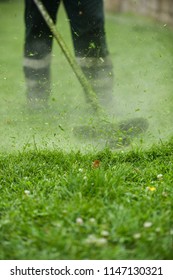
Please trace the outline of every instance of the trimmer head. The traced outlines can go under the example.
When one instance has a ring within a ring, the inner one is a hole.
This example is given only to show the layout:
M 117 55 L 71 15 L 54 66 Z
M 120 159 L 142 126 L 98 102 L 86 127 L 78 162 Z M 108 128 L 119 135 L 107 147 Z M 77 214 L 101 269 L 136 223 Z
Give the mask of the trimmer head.
M 86 126 L 88 125 L 74 127 L 73 130 L 74 136 L 81 140 L 95 140 L 101 142 L 105 141 L 104 142 L 109 146 L 113 148 L 116 148 L 129 145 L 133 138 L 134 138 L 143 133 L 147 130 L 149 125 L 147 120 L 144 118 L 136 118 L 132 119 L 126 120 L 116 124 L 117 123 L 102 123 L 104 124 L 98 123 L 97 124 L 90 126 Z

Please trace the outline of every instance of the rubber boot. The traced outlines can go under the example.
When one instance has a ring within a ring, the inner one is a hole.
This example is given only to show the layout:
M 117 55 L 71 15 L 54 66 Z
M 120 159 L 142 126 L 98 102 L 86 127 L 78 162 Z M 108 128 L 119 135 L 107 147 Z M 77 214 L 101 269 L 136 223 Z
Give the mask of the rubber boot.
M 35 59 L 27 57 L 24 58 L 24 69 L 26 85 L 26 89 L 27 103 L 30 109 L 42 109 L 47 107 L 48 105 L 48 101 L 50 94 L 51 90 L 50 89 L 50 55 L 46 55 L 48 56 L 41 58 L 43 59 Z
M 114 80 L 113 73 L 113 68 L 111 60 L 109 56 L 103 57 L 105 58 L 99 57 L 100 58 L 87 57 L 81 58 L 83 57 L 78 57 L 77 60 L 89 82 L 90 82 L 93 89 L 97 95 L 100 103 L 101 105 L 109 108 L 113 99 L 113 84 Z

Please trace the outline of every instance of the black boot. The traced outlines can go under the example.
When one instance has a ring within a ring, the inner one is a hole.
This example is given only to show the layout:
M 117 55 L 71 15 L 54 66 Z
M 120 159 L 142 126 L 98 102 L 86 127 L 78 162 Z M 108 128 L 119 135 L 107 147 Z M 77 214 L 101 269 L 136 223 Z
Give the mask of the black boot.
M 48 101 L 50 94 L 50 55 L 47 55 L 47 56 L 40 59 L 35 59 L 27 57 L 24 58 L 24 69 L 26 84 L 26 93 L 28 106 L 32 109 L 41 109 L 47 107 Z
M 97 58 L 93 57 L 83 57 L 85 58 L 79 57 L 77 58 L 78 62 L 87 78 L 91 84 L 91 85 L 93 89 L 97 95 L 100 103 L 102 106 L 109 107 L 113 99 L 113 79 L 114 81 L 113 73 L 113 69 L 111 60 L 109 56 L 107 56 L 103 58 L 101 57 Z

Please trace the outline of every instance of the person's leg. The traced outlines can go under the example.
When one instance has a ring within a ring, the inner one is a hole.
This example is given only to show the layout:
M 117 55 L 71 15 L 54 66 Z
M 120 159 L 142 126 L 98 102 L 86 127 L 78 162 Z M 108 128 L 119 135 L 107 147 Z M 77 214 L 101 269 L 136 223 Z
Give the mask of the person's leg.
M 71 29 L 75 52 L 76 57 L 78 62 L 86 76 L 88 78 L 102 103 L 105 104 L 106 101 L 110 102 L 112 98 L 113 82 L 113 69 L 111 60 L 109 56 L 109 52 L 107 46 L 104 23 L 104 9 L 103 0 L 84 0 L 78 1 L 64 0 L 64 4 L 70 21 Z
M 24 73 L 26 81 L 27 93 L 27 97 L 28 101 L 34 105 L 38 101 L 42 101 L 46 103 L 50 94 L 50 67 L 52 44 L 52 35 L 43 18 L 39 11 L 32 0 L 25 0 L 25 34 L 24 57 Z M 56 15 L 60 0 L 42 0 L 42 1 L 55 23 L 56 20 Z

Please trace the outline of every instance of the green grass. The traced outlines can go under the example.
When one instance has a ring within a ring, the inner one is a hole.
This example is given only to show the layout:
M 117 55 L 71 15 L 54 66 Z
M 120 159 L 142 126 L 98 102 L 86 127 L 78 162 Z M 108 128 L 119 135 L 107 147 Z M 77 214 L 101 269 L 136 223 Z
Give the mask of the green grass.
M 172 206 L 173 192 L 172 188 L 173 178 L 173 141 L 166 144 L 154 147 L 145 153 L 139 150 L 126 153 L 113 153 L 109 149 L 95 154 L 67 153 L 57 151 L 51 152 L 47 150 L 43 151 L 36 151 L 14 155 L 6 155 L 0 157 L 0 188 L 1 194 L 0 211 L 1 215 L 0 228 L 0 259 L 173 259 L 173 219 Z M 100 160 L 99 168 L 94 168 L 92 163 L 96 160 Z M 163 174 L 160 179 L 158 174 Z
M 90 115 L 86 113 L 88 109 L 80 86 L 58 47 L 54 43 L 52 70 L 52 96 L 50 100 L 50 109 L 44 112 L 29 113 L 26 107 L 24 78 L 22 71 L 22 63 L 24 28 L 23 23 L 23 2 L 17 0 L 0 2 L 0 32 L 1 36 L 0 53 L 0 91 L 1 97 L 0 118 L 0 224 L 0 259 L 173 259 L 173 215 L 172 208 L 173 192 L 172 188 L 173 178 L 173 152 L 172 128 L 173 110 L 172 84 L 173 56 L 172 45 L 173 33 L 170 27 L 154 22 L 150 19 L 129 15 L 107 15 L 106 26 L 108 42 L 115 69 L 116 81 L 114 91 L 115 104 L 113 105 L 111 118 L 119 120 L 134 117 L 144 116 L 148 118 L 150 126 L 148 132 L 137 139 L 128 147 L 122 147 L 118 150 L 111 150 L 98 142 L 80 142 L 73 137 L 72 126 L 90 121 Z M 72 50 L 68 23 L 61 8 L 58 19 L 58 26 L 69 45 Z M 99 167 L 95 169 L 93 165 L 94 160 L 99 160 Z

